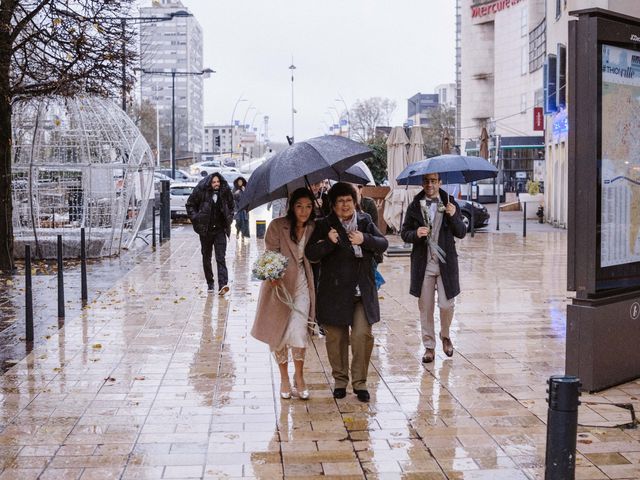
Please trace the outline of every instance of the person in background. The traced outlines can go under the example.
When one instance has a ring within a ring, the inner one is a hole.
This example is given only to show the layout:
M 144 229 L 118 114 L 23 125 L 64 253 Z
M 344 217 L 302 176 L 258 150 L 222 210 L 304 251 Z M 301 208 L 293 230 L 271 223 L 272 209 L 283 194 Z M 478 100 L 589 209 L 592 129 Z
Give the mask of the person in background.
M 360 210 L 370 215 L 373 221 L 376 226 L 378 225 L 378 212 L 377 207 L 375 202 L 372 198 L 363 196 L 362 194 L 364 186 L 361 184 L 357 185 L 358 202 Z
M 305 354 L 308 341 L 308 321 L 315 317 L 315 291 L 310 263 L 303 253 L 314 228 L 313 195 L 307 188 L 299 188 L 293 192 L 286 217 L 276 218 L 270 223 L 265 236 L 265 250 L 276 251 L 286 256 L 289 260 L 284 276 L 278 281 L 293 299 L 295 310 L 281 301 L 275 286 L 271 281 L 263 281 L 260 291 L 255 319 L 251 332 L 252 336 L 269 345 L 278 364 L 281 378 L 280 395 L 283 399 L 291 398 L 292 394 L 304 400 L 309 399 L 309 391 L 304 380 L 303 374 Z M 295 367 L 294 388 L 291 387 L 288 371 L 289 350 Z
M 316 227 L 306 247 L 306 256 L 312 262 L 320 262 L 318 285 L 316 293 L 317 301 L 316 315 L 318 323 L 324 327 L 326 338 L 325 344 L 335 383 L 333 393 L 334 398 L 345 398 L 351 372 L 351 385 L 359 401 L 368 403 L 370 396 L 367 387 L 368 367 L 374 343 L 372 325 L 380 320 L 380 311 L 374 275 L 374 253 L 384 253 L 389 243 L 373 223 L 368 215 L 356 211 L 357 193 L 351 184 L 338 182 L 329 190 L 329 201 L 333 211 L 329 216 L 316 220 Z M 349 346 L 353 355 L 349 365 Z
M 331 210 L 328 199 L 327 190 L 325 186 L 325 180 L 317 182 L 310 185 L 310 187 L 315 199 L 314 206 L 315 214 L 317 218 L 323 217 L 329 215 Z
M 286 215 L 287 211 L 287 198 L 281 198 L 270 201 L 267 205 L 267 209 L 272 211 L 272 220 L 280 217 Z
M 234 214 L 236 233 L 236 237 L 237 239 L 241 233 L 244 238 L 250 238 L 249 223 L 249 213 L 247 208 L 239 209 L 239 205 L 244 194 L 247 185 L 247 181 L 244 177 L 240 176 L 234 180 L 233 185 L 234 186 L 233 193 L 235 208 L 235 214 Z
M 199 235 L 204 272 L 209 292 L 214 291 L 214 280 L 212 268 L 212 250 L 215 250 L 219 288 L 218 295 L 224 295 L 229 291 L 228 282 L 228 273 L 225 259 L 227 239 L 230 235 L 234 212 L 234 198 L 228 183 L 220 173 L 216 172 L 209 175 L 199 182 L 190 195 L 186 203 L 187 214 L 191 221 L 195 232 Z

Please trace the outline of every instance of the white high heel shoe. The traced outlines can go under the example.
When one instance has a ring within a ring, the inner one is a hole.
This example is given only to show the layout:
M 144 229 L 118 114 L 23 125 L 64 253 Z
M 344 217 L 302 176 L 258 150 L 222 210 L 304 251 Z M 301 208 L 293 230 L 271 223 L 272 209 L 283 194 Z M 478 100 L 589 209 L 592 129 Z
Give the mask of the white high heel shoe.
M 280 391 L 280 395 L 282 399 L 290 399 L 292 395 L 291 391 L 291 387 L 288 391 L 284 392 L 281 389 Z
M 303 390 L 301 390 L 301 391 L 297 389 L 297 385 L 294 384 L 294 389 L 296 393 L 297 396 L 302 400 L 308 400 L 310 397 L 310 393 L 308 387 Z

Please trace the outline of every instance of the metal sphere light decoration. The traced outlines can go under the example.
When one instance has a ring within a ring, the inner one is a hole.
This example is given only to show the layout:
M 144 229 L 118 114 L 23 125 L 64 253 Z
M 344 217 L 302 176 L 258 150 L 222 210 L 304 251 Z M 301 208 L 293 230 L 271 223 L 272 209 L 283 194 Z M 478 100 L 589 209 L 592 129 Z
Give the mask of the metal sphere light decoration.
M 88 96 L 80 96 L 72 98 L 54 97 L 17 102 L 13 109 L 12 182 L 14 245 L 15 257 L 22 257 L 25 245 L 30 243 L 38 258 L 55 258 L 57 235 L 63 234 L 66 256 L 77 256 L 79 251 L 80 228 L 85 228 L 87 243 L 87 255 L 91 257 L 113 256 L 132 245 L 140 228 L 148 221 L 147 208 L 153 200 L 153 156 L 148 144 L 132 120 L 112 100 Z

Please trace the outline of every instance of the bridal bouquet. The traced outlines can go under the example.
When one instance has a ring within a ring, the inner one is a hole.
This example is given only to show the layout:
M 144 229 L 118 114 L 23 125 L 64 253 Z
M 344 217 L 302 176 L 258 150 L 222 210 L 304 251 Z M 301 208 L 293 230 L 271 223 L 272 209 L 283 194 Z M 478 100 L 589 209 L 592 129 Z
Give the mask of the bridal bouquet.
M 259 280 L 271 280 L 269 281 L 279 280 L 284 275 L 288 262 L 288 258 L 280 253 L 273 251 L 265 251 L 255 262 L 253 266 L 252 273 L 254 277 Z

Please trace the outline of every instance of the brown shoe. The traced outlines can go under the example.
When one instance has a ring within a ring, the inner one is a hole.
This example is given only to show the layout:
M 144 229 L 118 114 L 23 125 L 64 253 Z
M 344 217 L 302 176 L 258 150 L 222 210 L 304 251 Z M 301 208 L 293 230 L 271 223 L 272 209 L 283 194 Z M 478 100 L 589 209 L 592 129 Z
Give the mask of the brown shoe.
M 446 337 L 441 337 L 442 344 L 443 348 L 443 352 L 449 357 L 453 357 L 454 348 L 450 338 Z
M 434 349 L 431 349 L 427 348 L 422 358 L 422 362 L 425 363 L 429 363 L 433 362 L 435 357 L 435 353 Z

